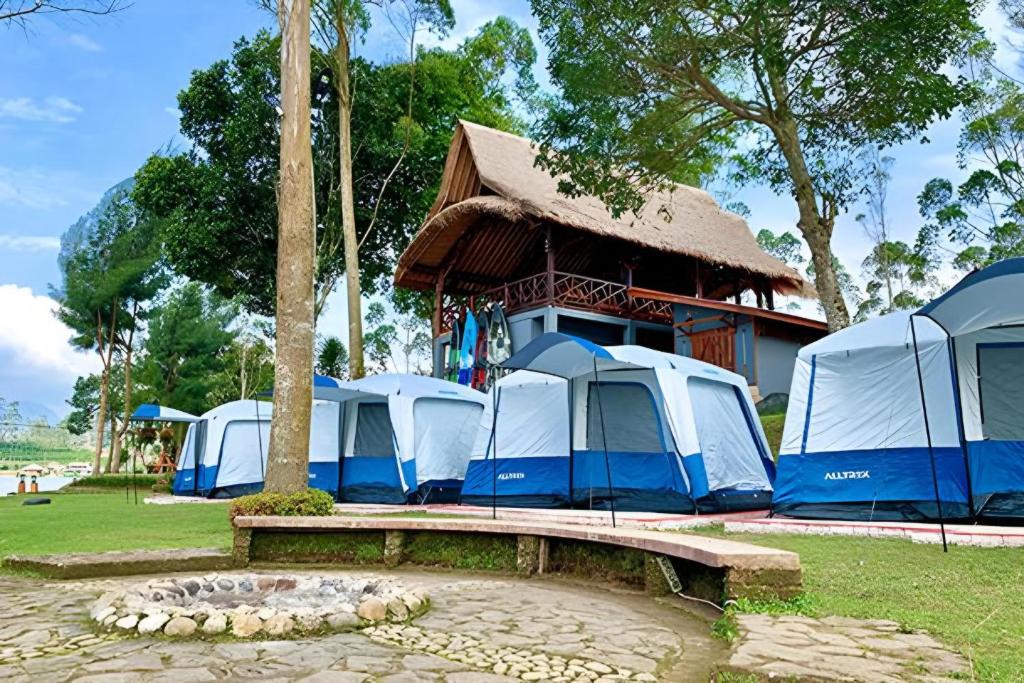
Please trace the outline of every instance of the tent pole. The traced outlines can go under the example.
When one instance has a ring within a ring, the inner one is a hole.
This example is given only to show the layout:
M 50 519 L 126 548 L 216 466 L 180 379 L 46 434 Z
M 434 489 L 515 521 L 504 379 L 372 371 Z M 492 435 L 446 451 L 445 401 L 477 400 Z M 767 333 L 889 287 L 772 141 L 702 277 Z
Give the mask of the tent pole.
M 338 458 L 339 470 L 337 482 L 337 486 L 336 499 L 338 503 L 342 503 L 342 490 L 343 474 L 345 455 L 345 419 L 347 415 L 347 402 L 339 402 L 338 447 Z
M 599 416 L 600 420 L 607 478 L 610 502 L 611 515 L 613 528 L 616 526 L 616 520 L 614 494 L 612 478 L 610 466 L 602 404 L 600 390 L 600 384 L 598 376 L 598 371 L 595 352 L 593 356 L 593 363 L 595 379 L 595 385 Z
M 497 453 L 497 447 L 496 428 L 498 411 L 500 403 L 498 397 L 500 390 L 495 381 L 492 391 L 492 423 L 491 442 L 492 472 L 492 519 L 496 519 L 496 497 L 497 475 L 496 467 Z
M 971 480 L 969 452 L 966 439 L 960 391 L 959 372 L 958 373 L 955 337 L 949 335 L 948 340 L 948 345 L 954 393 L 954 405 L 956 413 L 959 441 L 964 462 L 969 512 L 972 521 L 976 521 L 976 514 L 973 496 L 973 488 Z
M 569 436 L 569 469 L 568 494 L 569 508 L 574 510 L 575 506 L 574 485 L 574 427 L 574 400 L 575 396 L 574 379 L 569 377 L 568 382 L 568 414 Z
M 263 461 L 263 450 L 261 429 L 260 425 L 259 406 L 259 402 L 257 398 L 254 398 L 256 419 L 256 427 L 259 450 L 259 459 L 261 474 L 261 480 L 265 488 L 265 475 Z
M 928 417 L 918 345 L 916 334 L 916 327 L 914 323 L 914 315 L 910 315 L 910 320 L 920 395 L 932 472 L 933 484 L 937 506 L 944 553 L 948 551 L 948 547 L 940 493 L 939 489 L 933 444 L 930 432 L 930 426 Z

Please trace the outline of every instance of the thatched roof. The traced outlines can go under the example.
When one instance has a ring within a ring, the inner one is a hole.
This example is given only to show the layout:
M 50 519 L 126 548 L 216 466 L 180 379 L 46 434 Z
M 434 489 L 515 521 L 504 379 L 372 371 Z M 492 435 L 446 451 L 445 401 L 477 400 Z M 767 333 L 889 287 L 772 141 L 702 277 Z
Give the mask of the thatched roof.
M 508 259 L 514 252 L 515 232 L 528 233 L 529 226 L 546 222 L 626 242 L 663 253 L 685 256 L 713 266 L 734 269 L 770 281 L 774 291 L 785 294 L 814 295 L 808 283 L 793 269 L 762 250 L 742 217 L 722 209 L 706 191 L 677 184 L 671 192 L 655 192 L 638 214 L 627 213 L 615 219 L 600 200 L 591 196 L 571 198 L 558 192 L 558 180 L 534 165 L 537 151 L 531 140 L 461 120 L 451 144 L 439 194 L 422 228 L 398 261 L 396 284 L 423 289 L 447 261 L 460 239 L 474 224 L 498 222 L 520 226 L 518 230 L 504 236 L 504 244 L 489 243 L 487 248 Z

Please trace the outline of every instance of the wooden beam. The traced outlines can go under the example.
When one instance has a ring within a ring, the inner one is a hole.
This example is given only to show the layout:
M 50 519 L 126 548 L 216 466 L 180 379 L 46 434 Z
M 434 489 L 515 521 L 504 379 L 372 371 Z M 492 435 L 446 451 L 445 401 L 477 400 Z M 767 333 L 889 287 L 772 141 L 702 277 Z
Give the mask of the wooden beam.
M 629 295 L 638 298 L 644 298 L 737 313 L 814 329 L 827 331 L 829 326 L 824 322 L 776 311 L 769 311 L 722 301 L 716 301 L 634 287 L 629 290 Z

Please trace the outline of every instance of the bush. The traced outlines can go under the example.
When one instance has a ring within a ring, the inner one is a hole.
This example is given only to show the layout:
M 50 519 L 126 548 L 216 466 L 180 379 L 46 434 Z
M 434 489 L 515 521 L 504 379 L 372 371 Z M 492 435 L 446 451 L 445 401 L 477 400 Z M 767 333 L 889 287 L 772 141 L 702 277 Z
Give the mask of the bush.
M 238 498 L 231 504 L 230 515 L 231 520 L 238 516 L 330 516 L 333 512 L 334 499 L 329 493 L 316 489 L 309 489 L 305 491 L 290 494 L 270 493 L 265 492 Z
M 103 474 L 95 476 L 86 476 L 75 479 L 68 483 L 65 488 L 71 490 L 79 488 L 91 489 L 96 488 L 106 488 L 121 489 L 132 485 L 142 488 L 148 488 L 154 486 L 160 477 L 149 474 L 132 474 L 119 473 L 115 474 Z

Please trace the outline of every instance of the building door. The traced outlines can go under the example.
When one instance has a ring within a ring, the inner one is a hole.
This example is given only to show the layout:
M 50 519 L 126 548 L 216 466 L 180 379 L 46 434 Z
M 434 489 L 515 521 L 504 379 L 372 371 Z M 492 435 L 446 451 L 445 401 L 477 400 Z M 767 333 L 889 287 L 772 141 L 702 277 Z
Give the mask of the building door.
M 736 367 L 735 356 L 735 334 L 732 327 L 726 326 L 708 330 L 690 333 L 689 338 L 692 350 L 691 354 L 693 358 L 718 366 L 734 372 Z

